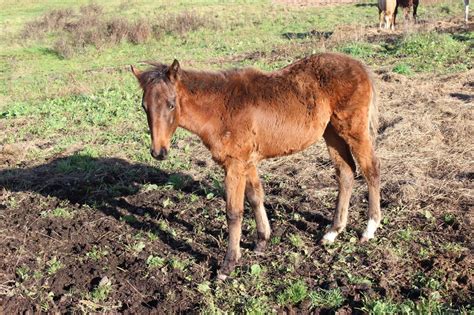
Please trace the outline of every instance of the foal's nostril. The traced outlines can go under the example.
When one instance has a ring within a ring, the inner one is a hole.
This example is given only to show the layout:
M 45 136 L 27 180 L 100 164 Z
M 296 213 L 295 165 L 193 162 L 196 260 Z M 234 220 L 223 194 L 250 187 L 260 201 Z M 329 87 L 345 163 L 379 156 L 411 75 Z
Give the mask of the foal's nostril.
M 150 149 L 150 153 L 154 159 L 162 160 L 166 159 L 168 154 L 168 150 L 164 147 L 162 148 L 161 148 L 159 153 L 157 153 L 154 149 Z
M 158 155 L 154 149 L 150 149 L 150 154 L 151 154 L 153 158 L 157 159 L 158 157 Z
M 166 159 L 166 158 L 168 154 L 168 150 L 164 147 L 160 149 L 160 152 L 158 158 L 162 160 L 165 159 Z

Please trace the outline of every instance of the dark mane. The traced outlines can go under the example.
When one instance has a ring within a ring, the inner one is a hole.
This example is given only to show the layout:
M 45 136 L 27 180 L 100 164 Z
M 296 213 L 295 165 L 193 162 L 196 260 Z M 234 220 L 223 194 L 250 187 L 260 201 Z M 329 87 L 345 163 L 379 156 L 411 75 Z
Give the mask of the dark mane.
M 166 73 L 168 72 L 169 66 L 168 66 L 164 64 L 152 62 L 145 62 L 148 64 L 152 66 L 152 68 L 150 68 L 143 72 L 140 76 L 139 82 L 141 87 L 144 89 L 150 84 L 161 80 L 166 79 Z

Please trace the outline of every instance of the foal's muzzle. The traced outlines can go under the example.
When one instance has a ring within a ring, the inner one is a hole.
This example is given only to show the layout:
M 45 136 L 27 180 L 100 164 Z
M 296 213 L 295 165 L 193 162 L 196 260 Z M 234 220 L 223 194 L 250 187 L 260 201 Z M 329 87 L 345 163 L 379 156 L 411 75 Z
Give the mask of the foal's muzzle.
M 152 157 L 158 160 L 163 160 L 167 158 L 168 154 L 168 150 L 164 147 L 162 147 L 158 153 L 153 149 L 150 150 Z

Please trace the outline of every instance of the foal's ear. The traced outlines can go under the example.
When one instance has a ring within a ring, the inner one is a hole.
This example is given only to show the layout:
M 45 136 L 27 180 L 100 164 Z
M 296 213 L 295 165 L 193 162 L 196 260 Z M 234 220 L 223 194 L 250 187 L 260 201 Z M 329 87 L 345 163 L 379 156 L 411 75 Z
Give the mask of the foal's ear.
M 142 71 L 139 70 L 132 65 L 131 66 L 130 65 L 131 69 L 132 72 L 139 81 L 140 81 L 140 76 L 141 78 Z
M 174 59 L 174 60 L 171 66 L 169 67 L 168 76 L 171 81 L 173 81 L 179 78 L 180 70 L 180 65 L 177 59 Z

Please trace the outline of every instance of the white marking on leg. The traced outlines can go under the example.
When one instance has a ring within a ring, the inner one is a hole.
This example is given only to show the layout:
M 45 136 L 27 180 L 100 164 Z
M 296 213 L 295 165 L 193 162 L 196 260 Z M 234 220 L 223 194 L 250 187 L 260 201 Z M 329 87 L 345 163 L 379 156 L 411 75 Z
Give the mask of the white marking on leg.
M 323 236 L 323 239 L 330 243 L 333 243 L 338 234 L 336 231 L 332 231 L 327 233 Z
M 364 231 L 363 236 L 364 238 L 369 239 L 374 238 L 374 234 L 378 226 L 378 223 L 374 220 L 373 219 L 369 219 L 366 230 Z

